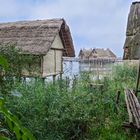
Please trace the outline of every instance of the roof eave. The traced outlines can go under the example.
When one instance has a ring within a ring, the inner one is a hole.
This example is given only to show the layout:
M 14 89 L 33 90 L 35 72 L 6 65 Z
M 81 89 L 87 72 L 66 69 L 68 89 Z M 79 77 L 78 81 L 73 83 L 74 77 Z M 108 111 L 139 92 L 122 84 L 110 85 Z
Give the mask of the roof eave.
M 64 51 L 63 56 L 70 57 L 75 57 L 75 52 L 73 42 L 71 35 L 70 29 L 69 28 L 64 19 L 63 20 L 63 24 L 61 26 L 60 32 L 59 33 L 62 40 L 62 42 L 64 46 Z

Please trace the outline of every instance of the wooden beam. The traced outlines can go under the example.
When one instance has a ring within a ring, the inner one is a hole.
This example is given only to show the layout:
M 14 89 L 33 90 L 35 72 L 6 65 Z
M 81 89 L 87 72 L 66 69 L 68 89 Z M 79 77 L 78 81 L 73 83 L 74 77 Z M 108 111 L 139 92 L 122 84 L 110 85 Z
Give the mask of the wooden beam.
M 133 117 L 136 123 L 137 128 L 140 129 L 140 112 L 139 108 L 140 110 L 140 105 L 134 93 L 133 94 L 133 90 L 126 89 L 125 92 L 125 97 L 127 108 L 128 113 L 129 117 L 129 123 L 133 123 L 133 119 L 132 121 Z
M 51 48 L 51 50 L 58 50 L 62 51 L 66 49 L 62 48 Z
M 129 118 L 129 123 L 133 123 L 133 118 L 130 108 L 127 96 L 128 96 L 127 93 L 128 91 L 126 89 L 125 94 L 125 98 L 127 109 L 128 114 Z

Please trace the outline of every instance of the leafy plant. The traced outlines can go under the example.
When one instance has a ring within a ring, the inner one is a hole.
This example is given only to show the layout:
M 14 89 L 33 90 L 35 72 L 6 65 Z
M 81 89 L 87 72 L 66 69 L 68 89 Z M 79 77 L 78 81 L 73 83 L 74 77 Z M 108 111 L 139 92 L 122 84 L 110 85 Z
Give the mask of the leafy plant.
M 4 108 L 4 99 L 0 98 L 0 113 L 2 113 L 4 115 L 5 119 L 6 123 L 7 121 L 8 126 L 13 133 L 15 133 L 16 137 L 17 140 L 35 140 L 34 136 L 28 131 L 30 130 L 25 129 L 27 128 L 22 127 L 19 121 L 15 115 L 13 115 L 10 111 L 9 112 L 5 106 Z M 6 139 L 4 136 L 3 139 Z
M 0 65 L 1 71 L 4 70 L 6 70 L 7 72 L 8 68 L 8 63 L 6 59 L 1 55 L 0 56 Z
M 8 109 L 19 118 L 20 122 L 10 113 L 11 120 L 8 124 L 13 132 L 17 131 L 16 137 L 22 137 L 20 131 L 24 130 L 20 123 L 22 121 L 23 126 L 30 130 L 35 137 L 39 140 L 63 140 L 67 139 L 72 140 L 82 140 L 87 139 L 91 140 L 93 139 L 97 140 L 112 139 L 110 140 L 122 139 L 123 140 L 132 138 L 132 134 L 126 134 L 126 133 L 121 126 L 122 122 L 126 119 L 126 110 L 124 107 L 124 96 L 122 93 L 121 95 L 119 104 L 120 108 L 119 112 L 116 112 L 115 105 L 116 90 L 120 90 L 123 94 L 123 90 L 126 85 L 133 86 L 136 79 L 136 67 L 133 68 L 126 65 L 122 66 L 121 65 L 115 67 L 113 71 L 113 76 L 110 78 L 109 76 L 99 82 L 104 85 L 103 89 L 103 93 L 99 88 L 95 90 L 95 89 L 89 86 L 89 83 L 92 82 L 90 78 L 90 74 L 83 73 L 79 76 L 75 76 L 70 82 L 66 80 L 59 80 L 55 82 L 55 85 L 51 82 L 43 84 L 41 79 L 37 78 L 36 80 L 33 79 L 26 82 L 26 85 L 21 82 L 12 85 L 13 92 L 17 92 L 22 95 L 19 97 L 11 95 L 5 95 L 6 100 L 5 104 Z M 17 121 L 13 129 L 13 121 Z M 70 86 L 69 83 L 73 83 Z
M 125 110 L 122 103 L 120 105 L 120 112 L 118 115 L 115 110 L 115 103 L 114 101 L 115 97 L 115 93 L 112 89 L 106 90 L 102 94 L 99 90 L 93 91 L 95 90 L 88 90 L 89 88 L 87 85 L 89 81 L 85 81 L 81 77 L 76 83 L 75 90 L 66 90 L 65 81 L 60 81 L 63 83 L 63 87 L 61 90 L 59 81 L 56 81 L 55 86 L 51 83 L 46 83 L 47 85 L 42 84 L 41 80 L 27 82 L 25 87 L 21 84 L 15 89 L 23 95 L 20 98 L 16 97 L 8 98 L 7 106 L 12 112 L 18 116 L 25 127 L 30 129 L 37 139 L 42 140 L 47 140 L 45 139 L 51 140 L 56 139 L 60 140 L 67 139 L 75 140 L 90 139 L 99 139 L 104 137 L 109 138 L 113 138 L 118 135 L 122 135 L 123 138 L 127 138 L 126 137 L 125 133 L 121 127 L 121 124 L 124 119 L 125 114 Z M 109 137 L 105 134 L 110 130 Z M 12 104 L 12 108 L 10 107 Z M 113 134 L 113 136 L 110 135 Z
M 7 124 L 12 132 L 15 133 L 16 137 L 17 140 L 35 140 L 34 136 L 30 132 L 29 130 L 23 127 L 22 126 L 16 116 L 14 115 L 9 111 L 8 111 L 6 107 L 4 107 L 4 99 L 0 97 L 0 113 L 2 113 L 4 117 L 6 122 L 7 122 Z M 3 82 L 3 73 L 4 73 L 8 70 L 8 66 L 9 66 L 7 61 L 4 57 L 0 55 L 0 75 L 1 73 L 0 77 L 1 85 L 3 85 L 5 84 L 1 82 Z M 1 135 L 0 134 L 0 139 L 3 140 L 9 140 L 9 138 L 5 136 Z M 4 132 L 4 128 L 3 131 L 1 132 Z M 6 128 L 5 130 L 7 131 Z
M 13 87 L 16 86 L 12 83 L 16 83 L 22 81 L 22 77 L 24 77 L 24 75 L 28 75 L 28 73 L 31 77 L 33 75 L 37 77 L 38 77 L 40 72 L 40 68 L 39 66 L 41 59 L 40 61 L 40 57 L 33 55 L 23 54 L 22 51 L 16 48 L 15 49 L 15 45 L 11 45 L 7 44 L 8 45 L 0 45 L 0 65 L 3 67 L 0 67 L 0 73 L 1 87 L 0 85 L 1 96 L 6 96 L 3 94 L 10 94 L 11 90 L 15 88 Z M 34 59 L 34 64 L 33 62 Z M 4 68 L 5 70 L 2 69 Z

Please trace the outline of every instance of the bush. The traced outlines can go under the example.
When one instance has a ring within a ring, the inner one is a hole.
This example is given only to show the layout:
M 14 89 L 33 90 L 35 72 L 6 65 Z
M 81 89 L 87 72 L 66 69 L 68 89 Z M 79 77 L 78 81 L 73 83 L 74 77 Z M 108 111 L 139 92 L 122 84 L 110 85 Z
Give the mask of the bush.
M 126 110 L 124 107 L 124 96 L 123 94 L 124 86 L 128 82 L 129 87 L 133 87 L 136 75 L 135 68 L 118 66 L 117 65 L 114 76 L 110 80 L 110 77 L 100 81 L 104 86 L 103 93 L 99 90 L 95 90 L 89 87 L 89 81 L 89 75 L 84 74 L 78 77 L 74 77 L 72 82 L 74 83 L 72 87 L 68 87 L 67 80 L 59 80 L 55 82 L 55 85 L 51 82 L 43 84 L 42 80 L 38 79 L 29 81 L 25 85 L 21 83 L 17 83 L 13 91 L 21 95 L 20 97 L 11 95 L 7 95 L 7 106 L 12 112 L 18 116 L 25 127 L 29 128 L 38 140 L 64 140 L 70 139 L 68 140 L 102 139 L 100 140 L 107 139 L 115 140 L 118 139 L 129 139 L 132 135 L 127 135 L 121 126 L 122 122 L 128 118 L 126 118 L 127 114 Z M 122 94 L 121 95 L 119 106 L 119 113 L 116 109 L 115 100 L 116 96 L 115 94 L 116 90 L 120 90 Z M 129 79 L 125 82 L 124 78 Z

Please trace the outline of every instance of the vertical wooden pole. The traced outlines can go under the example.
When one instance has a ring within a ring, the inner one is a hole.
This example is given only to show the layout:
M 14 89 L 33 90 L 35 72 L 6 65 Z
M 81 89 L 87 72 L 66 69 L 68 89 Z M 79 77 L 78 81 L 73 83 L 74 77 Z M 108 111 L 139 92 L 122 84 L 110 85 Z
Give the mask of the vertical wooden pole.
M 62 78 L 62 73 L 60 73 L 60 77 L 59 80 L 60 78 L 59 83 L 60 90 L 61 92 L 63 87 Z
M 26 85 L 26 77 L 23 77 L 23 84 Z
M 72 75 L 73 63 L 74 62 L 70 61 L 70 74 Z
M 56 51 L 54 49 L 54 72 L 56 75 Z
M 42 83 L 45 84 L 45 78 L 43 76 L 42 81 Z
M 53 84 L 55 84 L 56 76 L 57 75 L 53 75 Z
M 38 78 L 36 76 L 35 79 L 35 83 L 37 83 Z M 32 76 L 32 78 L 33 78 L 33 77 Z
M 140 61 L 139 59 L 139 64 L 137 77 L 136 87 L 135 92 L 136 97 L 137 95 L 139 85 L 140 75 Z
M 66 91 L 68 91 L 69 83 L 69 77 L 66 76 Z
M 79 61 L 79 72 L 81 72 L 81 61 Z
M 60 79 L 62 80 L 63 68 L 63 59 L 61 54 L 61 68 Z
M 116 104 L 118 105 L 119 104 L 120 94 L 121 93 L 119 89 L 116 94 L 117 94 L 116 97 Z
M 62 82 L 62 73 L 60 73 L 60 79 Z
M 99 62 L 98 61 L 100 60 L 97 60 L 97 80 L 99 83 Z

